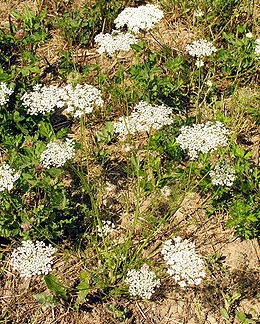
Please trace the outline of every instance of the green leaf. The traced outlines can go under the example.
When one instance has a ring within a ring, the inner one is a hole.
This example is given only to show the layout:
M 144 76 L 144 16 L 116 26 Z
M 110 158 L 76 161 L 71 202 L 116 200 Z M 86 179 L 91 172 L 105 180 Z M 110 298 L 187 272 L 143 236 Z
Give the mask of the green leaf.
M 33 295 L 33 298 L 37 300 L 36 301 L 46 307 L 54 306 L 58 304 L 60 304 L 59 303 L 58 299 L 54 296 L 52 295 L 48 295 L 45 293 L 41 293 Z
M 155 67 L 151 69 L 150 72 L 153 73 L 158 73 L 163 72 L 163 69 Z
M 80 275 L 80 279 L 81 281 L 77 287 L 75 288 L 79 289 L 78 295 L 76 300 L 76 304 L 78 305 L 83 303 L 86 297 L 87 296 L 90 289 L 90 281 L 89 274 L 85 271 L 81 271 Z
M 62 175 L 64 172 L 64 170 L 63 169 L 55 168 L 54 167 L 49 169 L 45 172 L 47 173 L 52 176 L 53 176 L 57 177 Z
M 252 153 L 252 152 L 247 152 L 244 157 L 246 159 L 250 158 L 250 156 L 251 158 L 253 154 Z
M 236 314 L 237 318 L 241 321 L 244 321 L 246 318 L 245 314 L 242 312 L 237 312 Z
M 143 48 L 144 47 L 135 44 L 131 44 L 130 47 L 136 51 L 138 52 L 142 50 Z
M 62 138 L 67 135 L 70 129 L 67 127 L 63 127 L 65 128 L 61 128 L 56 134 L 56 137 L 60 139 L 61 138 Z
M 235 291 L 232 296 L 231 299 L 232 297 L 232 302 L 240 298 L 241 297 L 241 293 L 239 291 Z
M 17 111 L 16 110 L 13 114 L 13 119 L 16 123 L 17 122 L 24 120 L 25 117 L 20 115 L 21 114 Z
M 238 312 L 237 311 L 236 316 L 241 322 L 241 323 L 248 324 L 255 324 L 255 321 L 251 319 L 248 319 L 244 313 L 242 312 Z
M 227 310 L 224 308 L 220 308 L 220 312 L 223 317 L 227 319 L 229 319 L 229 316 Z
M 41 121 L 39 124 L 39 133 L 43 136 L 47 138 L 48 140 L 52 140 L 55 136 L 52 126 L 49 123 Z
M 64 287 L 60 281 L 57 277 L 51 274 L 49 274 L 44 276 L 44 279 L 48 288 L 49 289 L 55 293 L 57 297 L 61 297 L 62 299 L 67 300 L 67 293 Z

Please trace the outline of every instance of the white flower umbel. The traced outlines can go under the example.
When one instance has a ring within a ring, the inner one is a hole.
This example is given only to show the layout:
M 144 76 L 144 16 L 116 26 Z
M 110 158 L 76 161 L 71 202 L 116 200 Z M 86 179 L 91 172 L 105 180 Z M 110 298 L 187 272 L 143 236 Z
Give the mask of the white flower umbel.
M 25 93 L 22 97 L 22 102 L 24 106 L 28 108 L 28 113 L 32 115 L 45 114 L 50 113 L 54 111 L 58 108 L 62 108 L 69 113 L 73 113 L 74 117 L 79 117 L 86 113 L 91 113 L 95 106 L 102 106 L 104 102 L 101 97 L 101 93 L 98 89 L 91 85 L 86 84 L 82 85 L 79 84 L 74 87 L 71 85 L 67 85 L 63 87 L 58 87 L 57 85 L 45 86 L 39 84 L 33 87 L 33 91 L 29 93 Z
M 210 171 L 209 175 L 210 175 L 212 183 L 215 185 L 226 186 L 230 187 L 231 186 L 232 186 L 235 179 L 235 170 L 228 165 L 224 164 L 220 164 L 215 166 L 214 170 Z
M 91 85 L 87 84 L 81 85 L 79 84 L 74 87 L 72 85 L 68 85 L 64 87 L 62 98 L 64 102 L 64 106 L 66 107 L 65 112 L 72 113 L 74 117 L 80 117 L 87 113 L 91 113 L 95 107 L 100 107 L 105 103 L 101 97 L 101 91 Z
M 133 34 L 129 33 L 125 33 L 116 31 L 112 31 L 112 33 L 111 34 L 107 33 L 105 34 L 101 33 L 96 36 L 94 40 L 100 46 L 97 50 L 97 52 L 101 54 L 103 53 L 107 53 L 110 55 L 118 51 L 129 51 L 132 47 L 129 45 L 136 44 L 138 41 Z
M 0 166 L 0 192 L 5 190 L 6 189 L 9 191 L 13 188 L 14 184 L 15 181 L 20 177 L 19 173 L 15 173 L 15 170 L 11 168 L 8 164 L 3 164 L 5 165 Z
M 248 38 L 252 38 L 253 36 L 254 35 L 250 32 L 249 32 L 244 35 Z
M 33 87 L 33 91 L 26 93 L 22 96 L 22 104 L 29 110 L 27 110 L 30 115 L 34 115 L 51 113 L 57 108 L 64 108 L 64 102 L 62 99 L 63 94 L 63 89 L 58 87 L 57 85 L 44 86 L 40 84 L 38 84 Z
M 170 125 L 173 121 L 171 116 L 172 112 L 172 109 L 164 105 L 152 105 L 142 100 L 138 105 L 135 106 L 133 112 L 129 116 L 125 117 L 120 117 L 118 122 L 114 122 L 114 131 L 122 136 L 129 134 L 133 134 L 137 132 L 143 132 L 147 131 L 147 132 L 151 129 L 156 129 L 156 130 L 161 128 L 165 125 Z
M 209 56 L 213 53 L 217 51 L 217 48 L 210 42 L 204 39 L 200 39 L 200 40 L 192 42 L 192 43 L 186 46 L 186 49 L 190 55 L 196 57 L 197 61 L 195 66 L 200 67 L 204 65 L 203 62 L 203 58 L 207 56 Z
M 160 286 L 160 280 L 155 278 L 157 277 L 153 271 L 148 271 L 149 265 L 148 267 L 145 263 L 140 270 L 137 270 L 133 269 L 128 271 L 127 274 L 125 281 L 126 284 L 129 285 L 129 293 L 133 296 L 138 296 L 142 298 L 150 299 L 155 290 L 155 288 Z
M 260 55 L 260 39 L 259 38 L 255 40 L 255 45 L 256 45 L 255 49 L 255 53 L 256 55 Z
M 118 16 L 115 20 L 116 28 L 119 29 L 125 26 L 131 31 L 135 33 L 139 33 L 141 29 L 145 31 L 152 29 L 156 23 L 160 21 L 164 17 L 163 11 L 156 6 L 151 4 L 148 4 L 144 6 L 134 7 L 129 7 L 124 9 Z
M 195 124 L 191 126 L 182 126 L 180 129 L 180 135 L 176 137 L 176 142 L 180 144 L 181 148 L 188 151 L 188 155 L 193 159 L 197 158 L 199 152 L 206 153 L 210 152 L 214 150 L 219 147 L 223 147 L 227 145 L 228 141 L 227 135 L 229 132 L 224 126 L 221 122 L 216 121 L 216 122 L 207 121 L 206 123 L 202 124 Z
M 186 48 L 189 54 L 198 58 L 201 58 L 206 56 L 210 56 L 212 53 L 217 51 L 217 48 L 210 42 L 204 39 L 200 39 L 200 40 L 192 42 L 192 43 L 186 46 Z
M 97 232 L 99 237 L 103 237 L 103 236 L 105 237 L 106 236 L 114 230 L 115 226 L 116 225 L 109 220 L 102 220 L 101 223 L 102 221 L 102 226 L 98 225 L 97 228 Z
M 74 141 L 70 139 L 66 139 L 66 141 L 64 142 L 57 141 L 55 142 L 51 142 L 47 144 L 47 148 L 41 153 L 40 160 L 43 165 L 45 168 L 56 167 L 61 167 L 69 160 L 73 158 L 74 158 L 75 154 Z
M 194 11 L 194 16 L 197 17 L 203 17 L 204 16 L 204 12 L 200 9 Z
M 13 89 L 9 88 L 6 84 L 5 82 L 0 82 L 0 106 L 1 106 L 7 103 L 11 94 L 13 93 Z
M 167 271 L 182 288 L 188 285 L 199 285 L 206 274 L 204 270 L 204 261 L 196 254 L 195 249 L 195 244 L 186 240 L 182 240 L 179 236 L 174 239 L 167 240 L 164 244 L 161 252 L 166 263 L 169 267 Z
M 56 249 L 50 245 L 46 246 L 44 242 L 40 241 L 36 241 L 35 243 L 29 240 L 27 241 L 22 241 L 22 246 L 13 251 L 11 255 L 10 263 L 14 270 L 18 270 L 20 272 L 20 276 L 27 279 L 35 275 L 46 275 L 52 270 L 51 267 L 53 263 L 53 255 L 56 251 Z

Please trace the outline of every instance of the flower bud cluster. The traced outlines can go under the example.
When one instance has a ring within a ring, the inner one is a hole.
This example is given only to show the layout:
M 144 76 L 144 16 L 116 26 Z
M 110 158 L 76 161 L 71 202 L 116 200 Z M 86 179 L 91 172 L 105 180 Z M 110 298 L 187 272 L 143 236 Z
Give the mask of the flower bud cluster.
M 127 25 L 127 29 L 135 33 L 139 33 L 141 29 L 145 31 L 152 29 L 156 23 L 160 21 L 164 17 L 163 11 L 156 6 L 151 4 L 148 4 L 144 6 L 134 7 L 129 7 L 124 9 L 118 16 L 115 20 L 116 28 L 119 29 Z
M 14 184 L 15 181 L 20 177 L 19 173 L 15 173 L 15 170 L 11 168 L 8 164 L 3 164 L 5 165 L 0 166 L 0 192 L 5 190 L 6 189 L 9 191 L 13 188 Z
M 36 241 L 35 243 L 29 240 L 27 241 L 22 241 L 22 246 L 14 250 L 11 255 L 10 263 L 14 270 L 18 270 L 20 272 L 20 276 L 26 279 L 31 277 L 35 275 L 46 275 L 52 270 L 51 267 L 53 263 L 53 255 L 56 251 L 56 249 L 50 245 L 46 246 L 44 242 L 40 241 Z
M 13 93 L 13 89 L 8 88 L 8 87 L 5 82 L 0 82 L 0 106 L 1 106 L 7 103 L 9 99 L 9 96 Z
M 167 240 L 164 244 L 161 252 L 166 263 L 169 267 L 167 271 L 182 288 L 188 285 L 199 285 L 206 274 L 204 270 L 204 261 L 196 254 L 195 249 L 195 245 L 187 240 L 183 240 L 179 237 L 177 237 L 172 240 Z
M 161 128 L 165 125 L 170 125 L 173 121 L 171 116 L 172 112 L 172 109 L 164 105 L 152 105 L 142 100 L 138 105 L 136 105 L 133 111 L 129 116 L 125 117 L 120 117 L 118 122 L 114 122 L 114 131 L 122 136 L 129 134 L 133 134 L 137 132 L 141 132 L 150 131 L 150 129 L 155 129 L 157 130 Z
M 107 53 L 110 55 L 116 52 L 117 51 L 129 51 L 132 47 L 129 45 L 136 44 L 138 41 L 133 34 L 120 32 L 113 30 L 112 34 L 106 33 L 107 34 L 101 33 L 95 36 L 95 42 L 100 46 L 97 50 L 97 52 L 101 54 L 103 53 Z
M 126 284 L 129 285 L 129 293 L 133 296 L 138 296 L 142 298 L 150 299 L 155 290 L 155 288 L 160 286 L 160 280 L 155 278 L 157 277 L 153 271 L 148 271 L 149 267 L 145 264 L 140 270 L 136 270 L 134 269 L 128 271 L 127 274 L 125 281 Z
M 74 87 L 71 85 L 67 85 L 63 87 L 60 87 L 56 85 L 45 86 L 38 84 L 33 87 L 33 91 L 29 93 L 25 93 L 22 97 L 22 102 L 24 106 L 28 108 L 28 113 L 32 115 L 45 114 L 53 112 L 57 108 L 61 109 L 62 107 L 66 111 L 74 114 L 74 117 L 79 117 L 86 113 L 91 113 L 95 106 L 102 106 L 104 102 L 101 97 L 101 93 L 98 89 L 91 85 L 86 84 L 82 85 L 79 84 Z
M 66 141 L 64 142 L 51 142 L 47 144 L 47 149 L 42 152 L 40 158 L 41 163 L 42 163 L 45 168 L 56 167 L 60 167 L 64 165 L 68 160 L 72 159 L 75 155 L 74 141 L 70 139 L 66 139 Z
M 116 225 L 109 220 L 102 220 L 101 223 L 102 221 L 102 226 L 98 225 L 97 228 L 98 236 L 100 237 L 104 237 L 108 235 L 108 234 L 114 230 L 115 226 Z
M 191 126 L 182 126 L 180 129 L 180 135 L 176 137 L 176 142 L 180 144 L 181 148 L 188 150 L 188 155 L 193 159 L 197 158 L 199 152 L 206 153 L 210 152 L 214 150 L 218 147 L 223 147 L 227 145 L 228 139 L 227 135 L 229 132 L 224 126 L 221 122 L 218 121 L 214 122 L 208 121 L 203 124 L 194 124 Z
M 235 179 L 235 170 L 229 166 L 225 164 L 220 164 L 222 165 L 216 165 L 214 169 L 215 170 L 210 171 L 209 175 L 210 175 L 212 183 L 215 185 L 226 186 L 230 187 L 231 186 L 232 186 Z

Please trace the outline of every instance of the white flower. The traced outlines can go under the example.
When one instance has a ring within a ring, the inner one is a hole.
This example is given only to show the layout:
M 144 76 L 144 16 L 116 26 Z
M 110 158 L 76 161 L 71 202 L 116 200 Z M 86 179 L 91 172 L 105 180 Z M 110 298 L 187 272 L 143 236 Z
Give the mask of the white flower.
M 210 42 L 206 40 L 202 39 L 200 39 L 200 40 L 192 42 L 192 43 L 186 46 L 186 49 L 191 56 L 194 56 L 199 60 L 204 57 L 206 56 L 210 56 L 212 53 L 217 51 L 217 48 Z
M 104 237 L 106 236 L 114 230 L 115 226 L 116 225 L 109 220 L 102 220 L 101 223 L 102 221 L 102 226 L 98 225 L 97 228 L 98 236 L 100 237 Z
M 60 89 L 57 85 L 44 86 L 40 84 L 38 84 L 33 87 L 33 91 L 29 93 L 25 93 L 22 97 L 22 103 L 28 110 L 28 114 L 33 115 L 44 114 L 53 112 L 57 108 L 63 108 L 64 104 L 62 97 L 63 92 L 61 87 Z
M 5 165 L 0 166 L 0 192 L 5 190 L 6 189 L 9 191 L 13 188 L 14 184 L 15 181 L 20 177 L 19 173 L 15 173 L 15 170 L 11 168 L 8 164 L 3 164 Z
M 29 240 L 27 241 L 22 241 L 22 246 L 18 248 L 12 252 L 10 262 L 14 270 L 19 270 L 21 277 L 29 278 L 35 275 L 48 274 L 51 270 L 51 266 L 53 263 L 53 255 L 56 251 L 56 249 L 50 245 L 46 246 L 44 242 L 40 241 L 36 241 L 35 243 Z
M 107 33 L 105 34 L 101 33 L 96 36 L 94 40 L 100 46 L 97 50 L 97 52 L 101 54 L 103 53 L 107 53 L 110 55 L 116 52 L 117 51 L 129 51 L 132 47 L 129 45 L 136 44 L 138 41 L 133 34 L 129 33 L 124 33 L 116 31 L 112 31 L 112 34 Z
M 204 16 L 204 12 L 200 9 L 194 11 L 194 16 L 197 17 L 203 17 Z
M 153 28 L 155 24 L 161 20 L 164 16 L 163 11 L 156 6 L 151 4 L 146 4 L 148 5 L 136 7 L 126 8 L 121 12 L 115 20 L 116 28 L 119 29 L 126 25 L 129 30 L 137 34 L 141 30 L 149 30 Z
M 198 68 L 204 66 L 204 62 L 202 60 L 198 59 L 199 60 L 196 60 L 195 64 Z
M 179 236 L 173 240 L 167 240 L 164 244 L 161 252 L 166 263 L 169 267 L 167 271 L 168 274 L 172 275 L 174 279 L 181 287 L 185 287 L 187 285 L 196 285 L 200 284 L 202 280 L 206 275 L 204 268 L 204 261 L 196 254 L 195 249 L 195 245 L 187 240 L 182 240 Z
M 142 298 L 150 299 L 155 290 L 155 288 L 160 286 L 160 281 L 159 279 L 155 279 L 156 277 L 155 273 L 152 271 L 148 271 L 148 267 L 145 263 L 142 268 L 139 270 L 132 269 L 127 272 L 127 276 L 125 280 L 125 284 L 129 285 L 129 293 L 134 296 L 138 296 Z
M 165 187 L 161 188 L 161 192 L 162 196 L 164 196 L 165 198 L 169 198 L 167 197 L 171 196 L 171 188 L 168 186 L 163 186 Z
M 253 36 L 254 35 L 250 32 L 249 32 L 244 35 L 248 38 L 252 38 Z
M 216 165 L 214 169 L 215 170 L 210 171 L 209 175 L 210 175 L 212 183 L 216 185 L 227 186 L 232 186 L 235 179 L 235 170 L 229 166 L 224 164 L 220 164 L 222 165 Z
M 221 122 L 216 121 L 216 122 L 207 121 L 206 123 L 202 124 L 194 124 L 191 126 L 182 126 L 180 130 L 180 135 L 176 138 L 176 142 L 180 144 L 181 148 L 188 151 L 188 155 L 193 159 L 198 157 L 198 152 L 206 153 L 210 152 L 214 150 L 218 147 L 223 147 L 227 145 L 228 141 L 227 135 L 229 132 L 224 126 Z
M 66 142 L 51 142 L 47 144 L 47 149 L 41 153 L 40 160 L 42 164 L 43 164 L 45 168 L 55 167 L 59 167 L 63 166 L 66 162 L 68 160 L 72 159 L 75 155 L 75 151 L 74 144 L 73 140 L 69 139 L 66 139 Z
M 213 82 L 211 80 L 207 80 L 206 84 L 208 87 L 212 87 L 213 86 Z
M 15 90 L 8 88 L 8 87 L 5 82 L 0 82 L 0 106 L 1 106 L 7 103 L 9 99 L 9 97 L 13 92 Z
M 64 91 L 62 97 L 63 102 L 64 100 L 64 106 L 66 107 L 65 111 L 69 113 L 73 113 L 74 117 L 80 117 L 84 114 L 91 113 L 96 106 L 100 107 L 105 103 L 101 97 L 101 91 L 91 85 L 85 84 L 81 85 L 79 84 L 74 87 L 70 85 L 64 86 Z
M 39 84 L 34 86 L 32 92 L 24 94 L 21 99 L 24 106 L 28 108 L 28 113 L 32 115 L 44 114 L 53 112 L 57 108 L 64 108 L 68 113 L 73 113 L 75 117 L 79 117 L 86 113 L 91 113 L 95 106 L 102 106 L 103 102 L 100 90 L 91 85 L 86 84 L 82 85 L 79 84 L 74 87 L 71 85 L 67 85 L 63 87 L 58 87 L 57 85 L 43 86 Z
M 260 39 L 259 38 L 255 40 L 256 47 L 255 48 L 255 53 L 256 55 L 260 55 Z
M 137 132 L 143 132 L 147 131 L 147 132 L 151 129 L 155 129 L 157 130 L 161 128 L 165 125 L 170 125 L 173 121 L 171 116 L 172 112 L 172 109 L 164 105 L 152 105 L 142 100 L 138 105 L 135 106 L 133 112 L 129 116 L 125 117 L 120 117 L 118 122 L 114 122 L 114 131 L 122 136 L 129 134 L 133 134 Z

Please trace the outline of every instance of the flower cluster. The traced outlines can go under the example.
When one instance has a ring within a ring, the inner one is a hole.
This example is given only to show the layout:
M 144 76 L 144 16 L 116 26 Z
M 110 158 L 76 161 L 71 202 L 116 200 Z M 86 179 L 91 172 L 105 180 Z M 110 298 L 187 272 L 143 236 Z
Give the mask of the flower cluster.
M 166 263 L 170 267 L 167 271 L 168 274 L 172 275 L 174 279 L 181 287 L 185 287 L 187 285 L 199 285 L 206 274 L 204 270 L 204 261 L 196 254 L 195 249 L 195 245 L 187 240 L 183 240 L 179 237 L 177 237 L 173 240 L 167 240 L 164 244 L 161 252 Z
M 155 290 L 155 288 L 160 286 L 160 280 L 155 278 L 157 277 L 153 271 L 148 271 L 149 265 L 148 267 L 145 263 L 140 270 L 137 270 L 133 269 L 128 271 L 127 274 L 125 281 L 126 284 L 129 285 L 129 293 L 134 296 L 138 296 L 142 298 L 150 299 Z
M 153 28 L 155 24 L 161 20 L 164 16 L 163 11 L 156 6 L 151 4 L 148 4 L 144 6 L 134 7 L 129 7 L 124 9 L 118 16 L 115 20 L 116 28 L 119 29 L 127 25 L 128 30 L 133 31 L 131 32 L 137 33 L 141 30 L 149 30 Z
M 0 106 L 1 106 L 7 103 L 9 99 L 9 96 L 13 93 L 13 89 L 8 88 L 8 87 L 5 82 L 0 82 Z
M 35 243 L 29 240 L 27 241 L 22 241 L 22 246 L 13 251 L 11 255 L 10 263 L 14 270 L 19 270 L 21 277 L 29 278 L 35 275 L 48 274 L 51 270 L 51 266 L 53 263 L 53 255 L 56 251 L 56 249 L 50 245 L 46 246 L 44 242 L 40 241 L 36 241 Z
M 255 40 L 255 45 L 256 45 L 255 49 L 255 53 L 256 55 L 260 55 L 260 38 L 259 38 Z
M 65 111 L 69 113 L 73 113 L 74 117 L 80 117 L 84 114 L 92 112 L 95 106 L 101 107 L 104 103 L 103 99 L 101 97 L 101 91 L 91 85 L 86 84 L 82 85 L 79 84 L 74 87 L 68 85 L 64 87 L 64 93 L 62 97 L 64 102 L 64 106 L 66 107 Z
M 62 93 L 61 89 L 57 85 L 43 86 L 42 84 L 38 84 L 33 87 L 33 91 L 29 93 L 25 93 L 22 97 L 22 103 L 28 110 L 28 114 L 33 115 L 44 114 L 52 112 L 57 108 L 61 108 L 65 105 L 62 99 Z
M 6 189 L 9 191 L 13 188 L 14 184 L 15 181 L 20 177 L 19 173 L 15 173 L 15 170 L 11 168 L 8 164 L 3 164 L 5 165 L 0 166 L 0 192 L 5 190 Z
M 203 17 L 204 16 L 204 12 L 200 9 L 194 11 L 194 16 L 197 17 Z
M 120 117 L 119 122 L 114 122 L 114 131 L 122 136 L 129 134 L 133 134 L 140 131 L 145 132 L 143 131 L 148 131 L 151 129 L 156 129 L 156 130 L 161 128 L 165 125 L 170 125 L 173 121 L 171 116 L 172 112 L 172 109 L 164 105 L 152 105 L 142 100 L 138 105 L 136 105 L 133 111 L 129 116 L 125 117 Z
M 102 221 L 102 226 L 98 225 L 97 228 L 98 236 L 100 237 L 104 237 L 108 235 L 108 234 L 114 230 L 115 226 L 116 225 L 109 220 L 102 220 L 101 223 Z
M 216 165 L 214 169 L 215 170 L 210 171 L 209 175 L 210 175 L 212 183 L 215 185 L 226 186 L 232 186 L 235 179 L 235 170 L 229 166 L 225 164 L 220 164 L 222 165 Z
M 216 122 L 207 121 L 206 123 L 202 124 L 194 124 L 191 126 L 182 126 L 180 129 L 180 135 L 176 138 L 176 142 L 179 143 L 182 149 L 188 149 L 188 155 L 193 159 L 198 157 L 198 152 L 206 153 L 210 152 L 221 146 L 223 147 L 227 145 L 228 141 L 227 135 L 229 132 L 224 126 L 221 122 L 216 121 Z
M 64 108 L 68 113 L 73 113 L 75 117 L 79 117 L 86 113 L 91 113 L 95 106 L 102 106 L 103 102 L 100 90 L 91 85 L 86 84 L 84 85 L 77 85 L 74 87 L 71 85 L 67 85 L 63 87 L 59 87 L 56 85 L 45 86 L 38 84 L 33 87 L 33 91 L 29 93 L 25 93 L 22 97 L 22 102 L 24 106 L 28 108 L 28 113 L 32 115 L 44 114 L 53 112 L 57 108 Z
M 103 53 L 107 53 L 110 55 L 116 52 L 117 51 L 129 51 L 132 47 L 129 45 L 136 44 L 138 41 L 133 34 L 129 33 L 125 33 L 114 31 L 112 31 L 112 34 L 107 33 L 105 34 L 101 33 L 96 36 L 94 40 L 100 46 L 97 50 L 97 52 L 101 54 Z
M 168 198 L 170 195 L 171 197 L 171 188 L 168 186 L 163 186 L 165 187 L 161 188 L 161 193 L 163 197 Z
M 197 58 L 196 65 L 199 67 L 204 65 L 204 63 L 202 59 L 207 56 L 210 56 L 212 53 L 217 51 L 217 48 L 210 42 L 206 40 L 202 39 L 200 39 L 200 40 L 192 42 L 192 43 L 186 46 L 186 49 L 190 55 L 195 57 Z
M 74 144 L 73 140 L 69 139 L 66 139 L 66 142 L 51 142 L 47 144 L 47 149 L 42 152 L 40 158 L 41 163 L 42 163 L 45 168 L 55 167 L 59 167 L 63 166 L 66 162 L 68 160 L 72 159 L 75 155 L 75 151 Z

